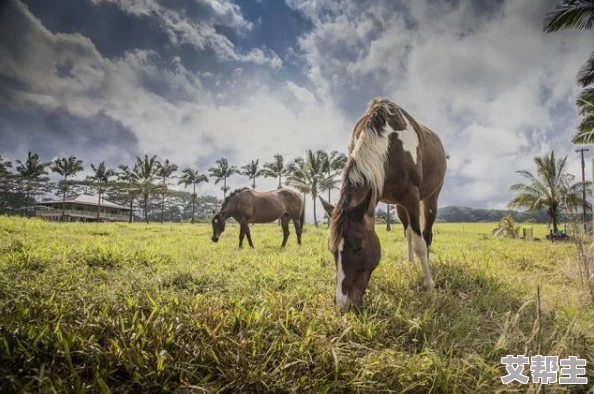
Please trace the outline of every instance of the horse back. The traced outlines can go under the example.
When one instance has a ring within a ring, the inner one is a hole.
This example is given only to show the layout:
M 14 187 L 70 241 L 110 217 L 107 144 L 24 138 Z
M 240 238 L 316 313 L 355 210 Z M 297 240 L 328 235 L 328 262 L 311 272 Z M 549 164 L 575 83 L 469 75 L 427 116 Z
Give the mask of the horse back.
M 395 125 L 402 130 L 407 127 L 412 127 L 418 138 L 418 144 L 416 150 L 416 157 L 412 157 L 415 153 L 404 149 L 404 145 L 399 136 L 398 131 L 390 136 L 390 148 L 386 164 L 385 191 L 384 196 L 389 200 L 399 199 L 411 186 L 416 186 L 419 190 L 420 198 L 423 199 L 433 194 L 440 189 L 443 183 L 447 165 L 445 152 L 440 138 L 434 131 L 417 121 L 403 109 L 399 108 L 402 116 L 396 117 L 400 123 L 405 118 L 408 124 Z M 396 120 L 390 119 L 393 124 Z

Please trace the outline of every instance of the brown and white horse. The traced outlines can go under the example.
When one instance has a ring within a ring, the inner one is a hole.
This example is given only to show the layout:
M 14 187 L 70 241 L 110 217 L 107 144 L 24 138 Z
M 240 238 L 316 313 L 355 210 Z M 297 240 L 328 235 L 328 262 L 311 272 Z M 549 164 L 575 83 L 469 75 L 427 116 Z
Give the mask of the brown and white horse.
M 285 188 L 264 192 L 260 192 L 247 188 L 242 188 L 232 192 L 224 201 L 219 212 L 215 214 L 212 220 L 213 234 L 211 240 L 216 243 L 225 228 L 225 221 L 232 216 L 240 225 L 239 245 L 242 249 L 244 237 L 246 236 L 250 247 L 254 247 L 251 237 L 249 223 L 270 223 L 280 218 L 283 232 L 283 239 L 281 247 L 285 248 L 289 235 L 289 222 L 293 221 L 297 237 L 298 244 L 301 245 L 301 238 L 304 221 L 304 202 L 298 192 Z
M 397 205 L 397 213 L 404 226 L 407 240 L 409 261 L 414 262 L 414 253 L 420 259 L 424 275 L 424 288 L 430 292 L 434 286 L 429 267 L 428 248 L 432 241 L 432 227 L 436 217 L 438 197 L 443 184 L 447 166 L 446 155 L 440 139 L 434 132 L 417 121 L 403 109 L 387 99 L 374 99 L 363 116 L 358 121 L 352 133 L 347 164 L 343 171 L 343 182 L 338 203 L 336 207 L 319 197 L 330 218 L 329 249 L 335 258 L 337 274 L 336 303 L 343 308 L 351 305 L 360 306 L 371 275 L 378 264 L 381 256 L 381 246 L 375 231 L 375 208 L 379 201 Z M 421 216 L 425 225 L 421 231 Z

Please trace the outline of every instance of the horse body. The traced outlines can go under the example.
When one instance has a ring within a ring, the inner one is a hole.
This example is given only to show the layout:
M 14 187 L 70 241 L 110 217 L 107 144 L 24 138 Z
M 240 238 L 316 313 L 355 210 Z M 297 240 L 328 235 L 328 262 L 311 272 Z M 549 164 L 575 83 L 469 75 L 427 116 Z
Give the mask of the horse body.
M 301 237 L 304 220 L 304 203 L 299 193 L 289 189 L 283 188 L 266 192 L 257 192 L 248 188 L 234 190 L 224 201 L 219 212 L 215 214 L 212 221 L 213 229 L 212 241 L 217 242 L 220 235 L 225 229 L 225 220 L 231 217 L 235 219 L 240 225 L 239 247 L 243 247 L 243 238 L 247 237 L 249 245 L 253 248 L 249 223 L 270 223 L 280 218 L 283 231 L 283 238 L 282 247 L 285 247 L 289 234 L 289 222 L 293 221 L 299 245 L 301 245 Z
M 421 262 L 424 274 L 424 287 L 430 291 L 434 286 L 428 263 L 428 248 L 432 241 L 432 228 L 437 212 L 437 200 L 443 184 L 447 165 L 445 152 L 438 136 L 431 130 L 418 122 L 404 110 L 387 99 L 375 99 L 355 126 L 349 147 L 349 157 L 343 173 L 343 182 L 338 203 L 336 207 L 319 198 L 331 219 L 329 246 L 337 264 L 337 289 L 336 302 L 342 306 L 353 304 L 360 305 L 371 274 L 378 264 L 381 256 L 381 246 L 375 230 L 375 208 L 380 201 L 397 205 L 397 213 L 404 226 L 408 247 L 409 261 L 413 261 L 415 253 Z M 421 232 L 421 217 L 424 223 Z

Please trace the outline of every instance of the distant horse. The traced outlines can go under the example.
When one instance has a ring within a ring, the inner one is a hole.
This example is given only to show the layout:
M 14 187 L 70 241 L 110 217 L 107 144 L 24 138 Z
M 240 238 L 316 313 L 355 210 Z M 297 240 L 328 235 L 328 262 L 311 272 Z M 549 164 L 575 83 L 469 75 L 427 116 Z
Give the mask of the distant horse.
M 272 222 L 280 218 L 283 232 L 283 239 L 281 247 L 285 247 L 290 234 L 289 223 L 292 219 L 295 228 L 298 244 L 301 245 L 301 238 L 304 221 L 304 202 L 300 194 L 292 190 L 284 188 L 266 192 L 258 192 L 248 188 L 234 190 L 224 201 L 220 210 L 212 219 L 213 235 L 211 240 L 216 243 L 224 230 L 226 219 L 232 217 L 240 224 L 239 247 L 242 248 L 244 236 L 246 236 L 250 247 L 254 247 L 251 237 L 249 223 L 267 223 Z
M 366 112 L 358 121 L 352 133 L 348 160 L 343 172 L 343 182 L 338 203 L 336 207 L 319 197 L 330 218 L 329 249 L 335 258 L 337 273 L 336 303 L 343 308 L 352 304 L 360 306 L 372 272 L 378 265 L 381 255 L 381 246 L 375 231 L 375 207 L 380 202 L 397 205 L 397 213 L 405 229 L 408 247 L 408 260 L 414 262 L 414 253 L 420 259 L 424 275 L 424 288 L 430 292 L 434 286 L 429 267 L 428 248 L 432 242 L 432 227 L 436 217 L 438 198 L 443 185 L 447 166 L 446 155 L 440 139 L 432 130 L 417 121 L 403 109 L 389 100 L 376 98 L 370 103 Z M 424 219 L 424 225 L 421 233 L 421 215 Z

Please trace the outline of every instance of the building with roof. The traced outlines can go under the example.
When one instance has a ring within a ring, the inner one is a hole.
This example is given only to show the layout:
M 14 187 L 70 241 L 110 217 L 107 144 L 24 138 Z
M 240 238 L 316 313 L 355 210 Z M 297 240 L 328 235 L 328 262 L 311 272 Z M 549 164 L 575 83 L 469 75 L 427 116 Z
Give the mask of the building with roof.
M 64 220 L 71 221 L 128 221 L 130 216 L 131 209 L 111 202 L 101 198 L 101 202 L 98 215 L 98 196 L 80 195 L 76 197 L 66 198 L 64 216 Z M 49 220 L 61 220 L 63 208 L 63 200 L 54 200 L 52 201 L 43 201 L 37 203 L 36 216 Z

